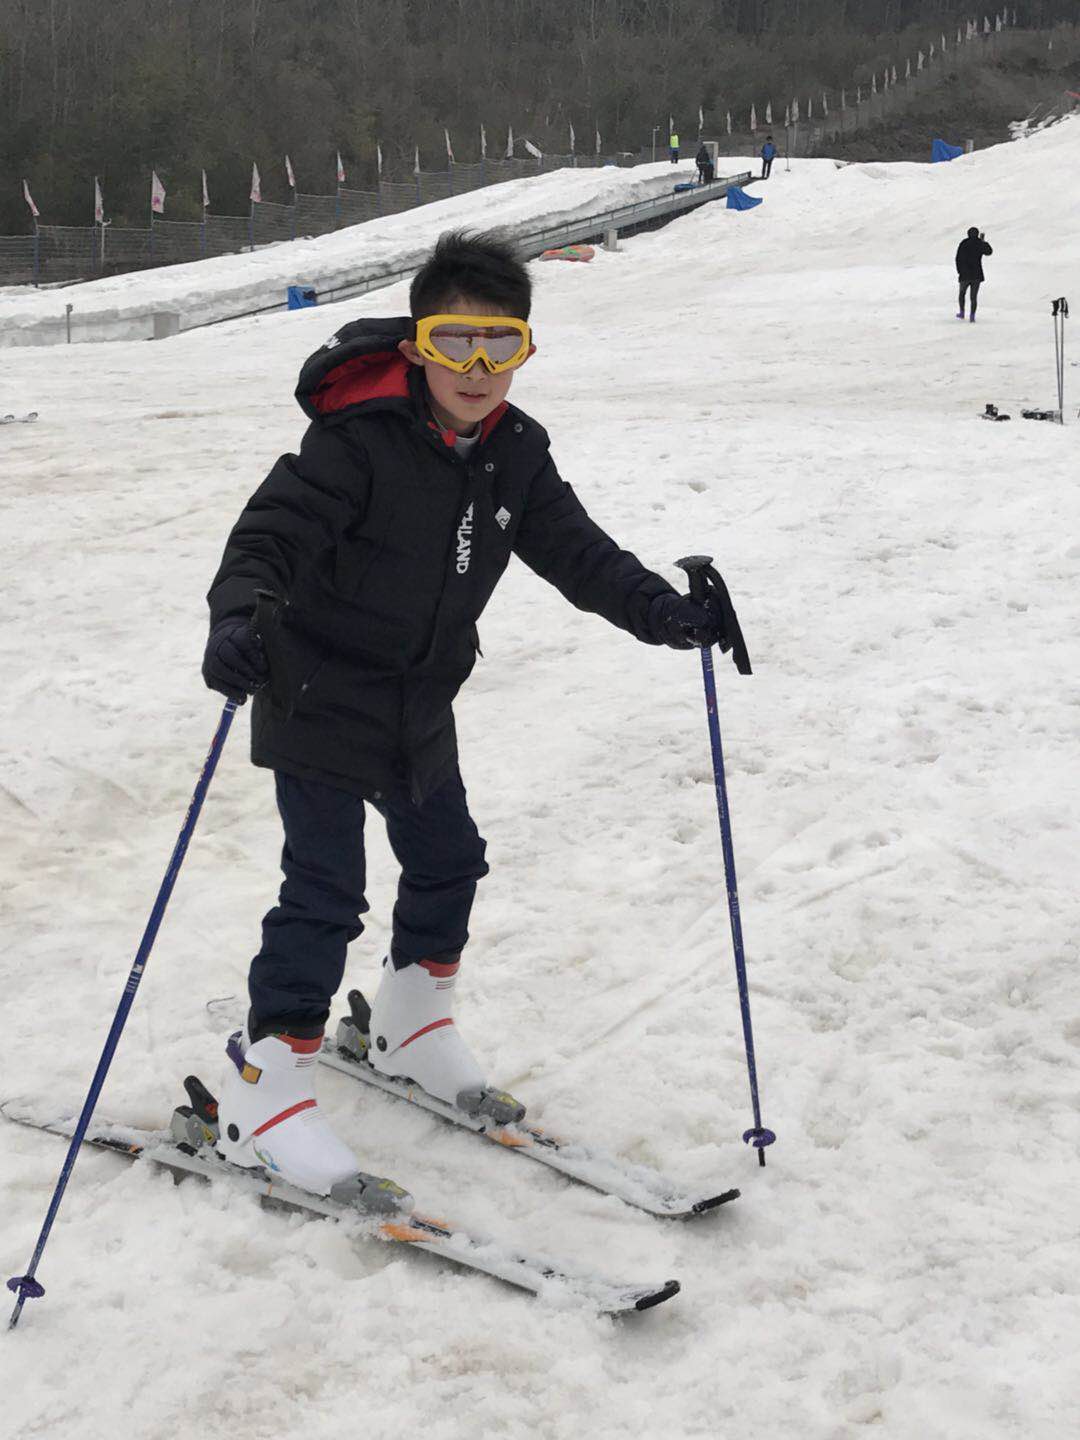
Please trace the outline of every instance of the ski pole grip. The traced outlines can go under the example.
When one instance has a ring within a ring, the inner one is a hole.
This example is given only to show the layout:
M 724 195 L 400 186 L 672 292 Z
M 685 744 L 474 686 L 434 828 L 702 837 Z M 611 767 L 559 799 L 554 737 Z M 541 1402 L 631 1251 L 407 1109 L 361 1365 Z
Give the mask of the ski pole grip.
M 675 564 L 687 573 L 691 598 L 700 603 L 704 603 L 708 598 L 709 593 L 708 570 L 712 563 L 712 556 L 694 555 L 677 560 Z

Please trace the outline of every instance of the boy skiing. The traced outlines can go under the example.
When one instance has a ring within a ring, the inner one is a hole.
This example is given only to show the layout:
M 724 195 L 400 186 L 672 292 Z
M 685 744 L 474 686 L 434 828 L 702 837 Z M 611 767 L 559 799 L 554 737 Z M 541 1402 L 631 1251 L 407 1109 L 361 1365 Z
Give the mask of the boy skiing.
M 511 247 L 491 236 L 443 235 L 409 290 L 411 317 L 348 323 L 304 364 L 295 395 L 311 422 L 297 455 L 282 456 L 238 517 L 210 592 L 211 629 L 202 671 L 208 686 L 237 700 L 253 693 L 252 761 L 273 771 L 285 837 L 279 902 L 264 918 L 261 949 L 250 966 L 250 1014 L 244 1032 L 230 1039 L 228 1072 L 220 1103 L 220 1147 L 226 1158 L 321 1194 L 357 1173 L 357 1160 L 316 1107 L 314 1068 L 330 1006 L 366 908 L 363 836 L 367 804 L 381 815 L 401 871 L 391 945 L 372 1010 L 370 1062 L 384 1074 L 407 1077 L 449 1104 L 502 1123 L 521 1118 L 525 1107 L 488 1084 L 483 1068 L 453 1026 L 453 993 L 477 882 L 488 870 L 458 768 L 452 704 L 479 651 L 476 624 L 513 552 L 574 604 L 651 643 L 682 649 L 725 642 L 717 610 L 680 595 L 602 531 L 555 469 L 544 429 L 505 399 L 515 372 L 535 351 L 529 324 L 531 279 Z

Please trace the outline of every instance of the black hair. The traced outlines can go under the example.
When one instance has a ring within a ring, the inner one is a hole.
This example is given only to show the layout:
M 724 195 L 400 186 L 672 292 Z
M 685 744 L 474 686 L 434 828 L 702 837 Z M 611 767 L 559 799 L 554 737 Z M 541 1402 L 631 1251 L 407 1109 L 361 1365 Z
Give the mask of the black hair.
M 441 235 L 433 251 L 412 281 L 410 289 L 410 311 L 414 320 L 443 311 L 458 297 L 486 303 L 495 312 L 528 320 L 531 302 L 531 281 L 525 265 L 511 243 L 495 234 L 452 231 Z
M 980 233 L 977 227 L 970 227 L 967 232 L 968 238 L 978 238 Z

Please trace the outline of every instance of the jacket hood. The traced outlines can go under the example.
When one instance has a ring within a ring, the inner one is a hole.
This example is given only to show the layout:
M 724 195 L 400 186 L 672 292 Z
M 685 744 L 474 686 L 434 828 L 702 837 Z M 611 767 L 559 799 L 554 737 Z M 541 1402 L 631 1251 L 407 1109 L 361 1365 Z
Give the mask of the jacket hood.
M 396 349 L 400 341 L 415 336 L 415 325 L 409 316 L 384 319 L 362 319 L 345 325 L 307 359 L 301 370 L 295 394 L 304 413 L 312 420 L 318 420 L 353 405 L 374 400 L 398 399 L 408 402 L 411 396 L 409 371 L 414 369 Z

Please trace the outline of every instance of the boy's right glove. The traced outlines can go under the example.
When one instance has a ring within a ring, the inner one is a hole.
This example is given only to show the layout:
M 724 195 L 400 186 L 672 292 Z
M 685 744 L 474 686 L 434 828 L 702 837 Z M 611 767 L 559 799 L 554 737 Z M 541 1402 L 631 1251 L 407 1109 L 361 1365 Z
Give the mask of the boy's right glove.
M 269 666 L 262 642 L 249 619 L 234 616 L 221 621 L 211 630 L 204 657 L 202 675 L 208 687 L 241 704 L 269 679 Z

